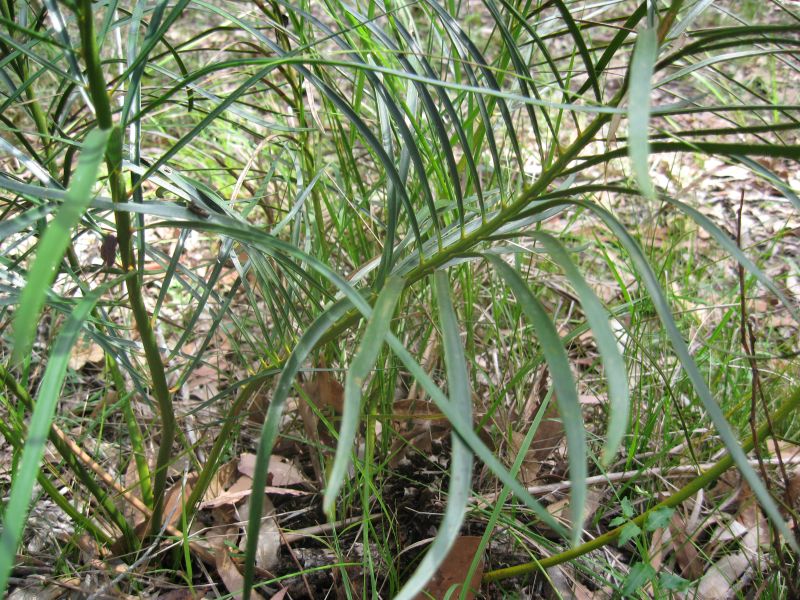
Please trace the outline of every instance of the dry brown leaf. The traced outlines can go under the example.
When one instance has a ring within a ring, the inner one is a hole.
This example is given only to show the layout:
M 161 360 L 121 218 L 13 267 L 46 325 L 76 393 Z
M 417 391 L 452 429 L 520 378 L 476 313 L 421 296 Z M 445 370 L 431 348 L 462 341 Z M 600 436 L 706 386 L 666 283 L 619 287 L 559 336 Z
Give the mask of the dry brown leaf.
M 750 560 L 743 552 L 724 556 L 713 564 L 702 578 L 697 589 L 697 600 L 726 600 L 736 596 L 735 584 L 748 568 Z
M 181 481 L 176 482 L 167 492 L 164 513 L 164 517 L 167 521 L 168 525 L 175 525 L 179 522 L 186 501 L 191 493 L 194 484 L 198 477 L 195 473 L 187 477 L 185 484 Z
M 322 370 L 316 372 L 313 378 L 302 386 L 309 397 L 317 406 L 333 408 L 339 415 L 343 412 L 344 389 L 341 383 L 333 377 L 332 372 Z M 320 368 L 324 368 L 324 363 L 320 363 Z
M 596 394 L 587 393 L 579 394 L 579 401 L 581 405 L 589 406 L 600 405 L 607 403 L 607 398 L 602 397 Z
M 237 476 L 236 472 L 238 464 L 238 460 L 234 459 L 220 466 L 218 470 L 214 473 L 203 497 L 203 502 L 209 502 L 221 495 L 233 484 Z
M 275 516 L 275 508 L 268 496 L 264 496 L 261 525 L 259 529 L 256 553 L 256 566 L 266 571 L 271 571 L 279 564 L 281 540 L 280 531 Z M 241 521 L 246 523 L 249 518 L 249 498 L 239 509 L 239 517 Z M 240 550 L 245 551 L 247 542 L 247 536 L 246 531 L 240 542 Z
M 659 572 L 664 559 L 664 555 L 665 543 L 669 542 L 670 534 L 667 529 L 657 529 L 653 534 L 649 552 L 650 564 L 656 572 Z
M 542 464 L 560 444 L 564 436 L 564 429 L 558 413 L 554 394 L 542 417 L 533 439 L 527 451 L 520 469 L 520 477 L 527 486 L 535 483 Z M 545 367 L 539 374 L 532 390 L 519 418 L 519 422 L 524 426 L 528 427 L 542 409 L 548 394 L 549 370 Z M 509 457 L 512 462 L 518 457 L 526 433 L 514 430 L 509 443 L 511 452 Z M 514 429 L 518 429 L 519 423 L 511 423 Z
M 271 477 L 270 484 L 274 487 L 286 487 L 296 485 L 310 485 L 311 483 L 298 466 L 292 460 L 276 455 L 270 457 L 268 470 Z M 255 471 L 255 467 L 256 455 L 248 453 L 243 453 L 238 462 L 238 472 L 252 478 Z
M 237 567 L 230 557 L 228 549 L 224 547 L 216 552 L 216 561 L 217 572 L 230 593 L 232 598 L 236 600 L 241 600 L 243 597 L 242 592 L 244 579 Z M 264 598 L 256 591 L 252 589 L 250 598 Z
M 244 579 L 237 566 L 230 556 L 229 551 L 231 545 L 235 544 L 237 538 L 240 530 L 239 526 L 230 526 L 221 529 L 216 532 L 212 542 L 212 552 L 215 557 L 217 572 L 220 577 L 233 598 L 237 600 L 241 600 Z M 251 598 L 262 599 L 264 598 L 255 590 L 251 590 Z
M 390 452 L 390 466 L 396 468 L 408 454 L 409 449 L 413 449 L 424 454 L 430 454 L 432 450 L 432 442 L 443 438 L 450 434 L 451 430 L 450 423 L 433 403 L 411 397 L 393 402 L 391 418 L 396 422 L 394 429 L 397 434 L 393 442 Z
M 570 505 L 570 501 L 569 497 L 565 497 L 548 505 L 546 509 L 552 516 L 567 527 L 571 529 Z M 589 520 L 593 518 L 596 511 L 602 498 L 602 492 L 592 488 L 587 490 L 587 495 L 584 507 L 584 515 L 583 526 L 585 527 Z M 547 528 L 544 524 L 543 528 Z
M 518 474 L 521 481 L 527 486 L 533 485 L 541 468 L 542 462 L 536 458 L 536 453 L 532 448 L 533 442 L 521 463 Z M 509 449 L 510 451 L 509 460 L 514 461 L 521 450 L 521 447 L 526 434 L 512 430 L 509 442 Z
M 201 365 L 193 370 L 186 382 L 186 386 L 191 396 L 202 401 L 209 401 L 219 393 L 220 378 L 221 378 L 219 370 L 209 365 Z
M 68 363 L 69 367 L 74 370 L 80 370 L 87 364 L 94 364 L 102 361 L 105 355 L 103 349 L 90 339 L 82 338 L 73 346 Z
M 309 442 L 309 453 L 317 484 L 320 488 L 324 486 L 325 478 L 324 471 L 318 453 L 313 449 L 333 444 L 332 436 L 329 435 L 326 428 L 321 424 L 318 416 L 311 408 L 308 403 L 301 399 L 297 404 L 297 408 L 300 414 L 305 432 Z
M 252 490 L 252 478 L 245 476 L 241 476 L 231 487 L 224 491 L 214 498 L 207 501 L 201 502 L 200 509 L 215 508 L 228 504 L 235 505 L 246 497 L 249 496 Z
M 266 417 L 270 402 L 270 397 L 262 388 L 252 396 L 253 398 L 246 408 L 246 412 L 248 420 L 255 423 L 262 424 Z
M 676 510 L 673 514 L 669 527 L 672 544 L 676 559 L 681 571 L 681 575 L 685 578 L 691 580 L 697 579 L 703 573 L 704 567 L 704 562 L 687 529 L 687 524 L 685 519 L 680 510 Z
M 132 495 L 141 500 L 141 492 L 136 461 L 132 458 L 129 462 L 123 478 L 123 486 Z M 129 502 L 125 500 L 122 496 L 118 496 L 115 501 L 116 505 L 121 507 L 123 515 L 127 522 L 135 526 L 139 524 L 145 520 L 145 516 Z
M 44 586 L 38 582 L 34 582 L 25 587 L 18 587 L 7 596 L 7 600 L 54 600 L 62 596 L 64 589 L 55 585 L 48 585 Z
M 771 437 L 766 440 L 767 455 L 770 457 L 776 457 L 779 450 L 783 460 L 788 462 L 796 458 L 800 453 L 800 445 L 784 440 L 778 440 L 777 444 L 774 438 Z
M 559 445 L 565 434 L 563 424 L 559 416 L 555 400 L 555 396 L 553 396 L 536 432 L 528 453 L 535 460 L 539 462 L 546 460 Z M 535 411 L 538 412 L 539 406 Z
M 456 592 L 448 597 L 453 598 L 458 597 L 472 562 L 476 554 L 481 538 L 476 536 L 462 536 L 457 538 L 451 550 L 423 591 L 418 594 L 415 600 L 429 600 L 433 598 L 437 600 L 443 600 L 452 586 L 457 585 Z M 465 595 L 466 600 L 473 600 L 475 592 L 479 590 L 485 562 L 482 558 L 470 582 L 470 589 Z
M 203 600 L 206 596 L 205 592 L 194 591 L 188 588 L 182 588 L 178 589 L 174 589 L 162 595 L 158 596 L 159 600 Z
M 546 600 L 576 600 L 575 588 L 577 583 L 575 571 L 571 565 L 567 564 L 546 569 L 547 576 L 545 588 L 543 596 Z
M 445 421 L 447 420 L 445 416 L 434 403 L 414 398 L 407 398 L 394 401 L 392 408 L 392 418 L 396 420 L 412 419 L 425 421 L 438 420 Z
M 800 508 L 800 473 L 796 472 L 790 476 L 787 488 L 787 495 L 793 507 L 796 509 Z
M 768 522 L 757 500 L 750 487 L 745 483 L 740 494 L 736 519 L 744 526 L 745 532 L 754 531 L 759 533 L 759 544 L 769 544 L 769 527 Z

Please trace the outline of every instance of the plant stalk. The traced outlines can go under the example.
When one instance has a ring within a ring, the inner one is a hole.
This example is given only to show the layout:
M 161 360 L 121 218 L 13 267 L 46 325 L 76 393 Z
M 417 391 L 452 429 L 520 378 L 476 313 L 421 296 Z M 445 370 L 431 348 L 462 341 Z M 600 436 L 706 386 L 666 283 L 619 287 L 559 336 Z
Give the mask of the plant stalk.
M 568 550 L 540 560 L 488 572 L 484 574 L 482 581 L 487 583 L 525 575 L 534 571 L 546 569 L 572 560 L 615 541 L 628 523 L 626 523 L 590 541 Z M 728 453 L 710 468 L 663 501 L 657 504 L 630 521 L 641 528 L 653 512 L 665 508 L 674 508 L 697 493 L 698 491 L 712 483 L 733 466 L 733 460 Z M 800 387 L 797 387 L 789 398 L 778 409 L 772 416 L 772 425 L 777 424 L 796 411 L 800 405 Z M 770 433 L 770 422 L 763 422 L 758 429 L 756 437 L 761 440 Z M 746 453 L 754 449 L 754 439 L 752 435 L 742 443 L 742 448 Z
M 150 530 L 155 536 L 161 528 L 167 479 L 167 468 L 171 458 L 176 429 L 176 420 L 163 362 L 143 298 L 141 272 L 126 280 L 129 302 L 141 341 L 152 380 L 153 392 L 158 404 L 161 430 L 161 437 L 155 472 L 153 490 L 153 516 Z M 115 203 L 126 202 L 125 184 L 122 174 L 122 129 L 113 122 L 111 103 L 107 90 L 96 40 L 91 0 L 78 0 L 77 15 L 83 55 L 86 64 L 89 90 L 96 111 L 97 123 L 101 128 L 112 130 L 106 157 L 112 199 Z M 123 269 L 127 272 L 136 269 L 135 255 L 133 250 L 131 222 L 129 212 L 115 211 L 116 232 Z

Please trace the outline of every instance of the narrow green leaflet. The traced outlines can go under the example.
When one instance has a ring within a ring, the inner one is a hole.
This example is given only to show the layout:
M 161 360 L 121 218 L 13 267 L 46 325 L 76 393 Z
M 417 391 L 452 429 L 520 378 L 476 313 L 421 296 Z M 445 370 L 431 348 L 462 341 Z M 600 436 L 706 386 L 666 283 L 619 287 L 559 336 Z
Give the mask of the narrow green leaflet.
M 491 263 L 513 291 L 524 313 L 534 328 L 552 377 L 558 407 L 564 427 L 568 450 L 569 474 L 571 483 L 570 514 L 572 525 L 572 542 L 574 546 L 580 542 L 586 498 L 587 454 L 585 432 L 576 386 L 565 349 L 554 325 L 540 301 L 536 298 L 518 272 L 496 255 L 486 254 L 485 258 Z
M 34 483 L 39 472 L 40 464 L 65 375 L 71 350 L 80 332 L 84 322 L 107 286 L 104 286 L 82 299 L 72 312 L 62 328 L 47 362 L 47 365 L 31 418 L 27 437 L 20 462 L 11 486 L 10 499 L 5 509 L 0 538 L 0 597 L 6 590 L 9 576 L 14 564 L 16 553 L 26 521 Z
M 298 342 L 288 359 L 282 371 L 270 402 L 267 414 L 261 429 L 252 489 L 245 560 L 243 594 L 245 599 L 249 598 L 251 589 L 255 578 L 255 557 L 258 546 L 258 534 L 261 524 L 261 516 L 263 509 L 264 490 L 267 483 L 269 461 L 274 443 L 278 435 L 283 409 L 298 372 L 306 358 L 325 334 L 352 306 L 350 300 L 342 299 L 328 307 L 308 328 Z
M 14 338 L 13 359 L 18 363 L 28 354 L 32 345 L 40 313 L 44 305 L 46 296 L 55 278 L 58 265 L 62 259 L 70 242 L 71 232 L 92 200 L 92 191 L 98 177 L 99 170 L 110 135 L 110 130 L 95 129 L 90 132 L 85 141 L 72 182 L 66 194 L 64 202 L 48 226 L 38 246 L 36 256 L 28 274 L 27 282 L 20 297 L 20 302 L 14 317 Z
M 794 535 L 786 524 L 775 502 L 764 483 L 749 462 L 735 433 L 717 402 L 713 398 L 704 378 L 692 356 L 673 318 L 669 304 L 661 288 L 660 283 L 639 246 L 622 224 L 610 212 L 595 204 L 582 201 L 572 201 L 576 205 L 581 206 L 595 213 L 606 225 L 618 239 L 628 252 L 649 294 L 674 350 L 705 409 L 736 466 L 753 491 L 767 515 L 795 552 L 800 552 L 800 548 Z
M 415 598 L 439 567 L 449 552 L 459 533 L 466 513 L 471 488 L 473 453 L 454 430 L 452 434 L 452 460 L 446 508 L 436 536 L 425 556 L 415 571 L 395 597 L 395 600 L 410 600 Z M 450 400 L 461 422 L 461 426 L 467 428 L 472 427 L 472 400 L 466 361 L 459 328 L 452 302 L 447 272 L 438 271 L 433 275 L 444 345 L 444 355 Z
M 332 515 L 336 499 L 346 476 L 358 426 L 363 387 L 376 362 L 391 322 L 391 318 L 404 287 L 404 279 L 397 277 L 390 277 L 378 297 L 373 311 L 363 335 L 362 340 L 348 371 L 344 388 L 344 405 L 336 452 L 328 483 L 323 500 L 323 510 L 328 516 Z
M 651 83 L 654 67 L 658 53 L 657 31 L 653 28 L 649 27 L 642 30 L 637 37 L 630 69 L 630 81 L 628 115 L 628 127 L 629 155 L 636 180 L 642 194 L 651 199 L 655 198 L 655 190 L 649 174 L 648 161 L 650 151 L 649 130 L 651 107 Z
M 590 325 L 602 359 L 609 390 L 609 418 L 607 436 L 602 457 L 602 465 L 608 465 L 614 457 L 621 444 L 627 428 L 629 412 L 629 392 L 626 365 L 620 351 L 614 334 L 609 324 L 609 314 L 571 259 L 561 243 L 551 235 L 541 232 L 531 234 L 534 239 L 541 241 L 548 253 L 563 270 L 579 297 L 583 310 Z
M 545 523 L 560 536 L 566 536 L 565 528 L 527 490 L 520 482 L 513 477 L 472 428 L 462 426 L 457 411 L 447 397 L 408 351 L 397 337 L 390 333 L 386 335 L 388 345 L 441 411 L 452 424 L 454 428 L 475 454 L 511 491 Z M 369 318 L 373 311 L 360 293 L 353 288 L 349 282 L 324 263 L 294 246 L 271 236 L 246 223 L 240 223 L 221 215 L 212 215 L 207 219 L 198 219 L 187 213 L 184 221 L 164 221 L 160 225 L 184 228 L 189 227 L 198 231 L 215 232 L 249 244 L 271 256 L 287 255 L 292 257 L 318 272 L 341 292 L 364 317 Z M 270 449 L 277 434 L 280 416 L 278 412 L 273 418 L 272 404 L 262 434 L 259 450 L 259 456 L 264 448 Z M 258 490 L 264 487 L 257 487 L 254 479 L 254 492 L 251 504 L 250 523 L 256 533 L 260 517 L 257 504 Z M 126 205 L 118 209 L 137 209 L 136 205 Z M 267 461 L 269 456 L 264 449 L 263 461 Z M 253 573 L 251 569 L 249 581 L 252 588 Z M 246 568 L 244 581 L 248 582 L 248 572 Z M 266 469 L 267 462 L 261 462 L 261 468 Z M 321 332 L 317 340 L 323 336 Z M 257 462 L 257 477 L 259 467 Z

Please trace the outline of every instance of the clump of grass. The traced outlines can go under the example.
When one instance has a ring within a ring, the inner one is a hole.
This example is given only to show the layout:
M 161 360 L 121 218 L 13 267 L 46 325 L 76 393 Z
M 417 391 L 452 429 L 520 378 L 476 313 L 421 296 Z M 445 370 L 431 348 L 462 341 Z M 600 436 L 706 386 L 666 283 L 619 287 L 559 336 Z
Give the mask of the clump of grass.
M 747 325 L 750 294 L 767 295 L 794 320 L 798 309 L 760 254 L 685 193 L 697 188 L 697 162 L 712 158 L 738 169 L 783 198 L 793 213 L 800 205 L 785 165 L 797 160 L 797 98 L 787 82 L 795 71 L 798 19 L 780 4 L 741 14 L 702 2 L 520 3 L 486 1 L 477 13 L 459 4 L 263 2 L 240 6 L 195 0 L 107 5 L 78 2 L 5 2 L 0 8 L 3 90 L 0 127 L 4 295 L 3 435 L 13 447 L 12 482 L 0 544 L 18 549 L 35 481 L 94 540 L 140 562 L 153 557 L 165 532 L 165 505 L 178 456 L 195 477 L 183 505 L 180 532 L 187 552 L 171 563 L 193 573 L 189 530 L 205 492 L 246 433 L 245 416 L 261 406 L 242 585 L 246 597 L 257 582 L 255 565 L 269 460 L 277 443 L 292 436 L 283 413 L 301 372 L 324 362 L 345 371 L 342 415 L 326 421 L 337 447 L 312 439 L 325 486 L 321 508 L 330 520 L 359 515 L 366 567 L 361 592 L 412 599 L 426 586 L 467 521 L 481 523 L 484 549 L 499 521 L 537 545 L 534 562 L 488 571 L 483 581 L 494 582 L 569 562 L 582 569 L 585 555 L 651 523 L 736 466 L 774 528 L 772 554 L 789 587 L 797 543 L 781 511 L 792 510 L 748 454 L 770 438 L 790 434 L 797 402 L 791 361 L 772 364 L 788 373 L 773 382 L 784 401 L 760 402 L 768 377 L 761 365 L 778 341 Z M 427 396 L 450 426 L 447 501 L 435 540 L 412 570 L 391 561 L 395 536 L 371 523 L 374 507 L 392 523 L 390 450 L 397 436 L 391 401 L 405 384 Z M 526 454 L 520 450 L 511 468 L 498 457 L 506 436 L 519 431 L 530 447 L 543 413 L 516 429 L 496 425 L 512 422 L 536 372 L 546 365 L 564 430 L 570 506 L 561 521 L 516 477 Z M 102 382 L 116 398 L 91 424 L 123 447 L 137 476 L 129 491 L 110 473 L 128 470 L 125 459 L 110 470 L 77 450 L 61 427 L 68 353 L 80 335 L 88 336 L 104 351 Z M 659 464 L 673 460 L 659 438 L 685 441 L 687 456 L 714 465 L 665 497 L 637 482 L 616 493 L 638 498 L 637 512 L 587 539 L 588 476 L 635 467 L 643 453 Z M 495 508 L 481 513 L 470 498 L 482 493 L 473 465 L 479 464 L 501 485 Z M 57 473 L 40 467 L 48 438 L 69 472 L 70 495 L 59 490 Z M 110 489 L 129 500 L 133 490 L 148 520 L 141 531 L 108 496 Z M 602 401 L 598 417 L 588 421 L 580 399 L 589 379 Z M 6 589 L 16 552 L 0 555 L 0 589 Z M 212 371 L 219 382 L 202 403 L 191 399 Z M 212 439 L 194 440 L 189 415 L 215 431 Z M 642 584 L 662 585 L 645 572 L 643 555 L 630 561 Z M 720 307 L 710 320 L 698 321 L 688 304 Z M 620 591 L 637 593 L 631 573 L 614 573 Z M 685 244 L 700 230 L 706 240 L 701 257 Z M 698 448 L 692 432 L 706 430 L 714 448 Z M 659 245 L 648 243 L 659 227 L 670 228 Z M 588 368 L 576 368 L 579 352 L 592 356 Z M 719 285 L 701 279 L 705 273 L 723 273 Z

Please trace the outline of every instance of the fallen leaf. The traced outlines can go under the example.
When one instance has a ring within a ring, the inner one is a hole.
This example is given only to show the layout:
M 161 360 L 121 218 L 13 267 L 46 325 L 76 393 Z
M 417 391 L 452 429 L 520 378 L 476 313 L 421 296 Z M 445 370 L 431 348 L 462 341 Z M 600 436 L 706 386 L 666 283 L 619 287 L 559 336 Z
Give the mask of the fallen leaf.
M 796 509 L 800 508 L 800 473 L 797 472 L 790 476 L 787 488 L 787 495 L 792 504 L 792 508 Z
M 310 485 L 311 483 L 301 470 L 293 461 L 282 456 L 274 455 L 270 457 L 268 470 L 271 478 L 270 484 L 274 487 L 286 487 L 296 485 Z M 240 457 L 238 464 L 238 472 L 252 478 L 255 471 L 255 467 L 256 455 L 248 453 L 243 453 Z
M 205 365 L 201 364 L 198 368 L 193 369 L 186 382 L 186 389 L 188 389 L 191 396 L 205 402 L 209 401 L 219 393 L 219 389 L 221 376 L 219 370 L 209 365 Z
M 77 371 L 82 369 L 87 364 L 95 364 L 101 362 L 104 358 L 105 354 L 102 348 L 93 341 L 82 337 L 73 347 L 70 356 L 68 363 L 70 368 Z
M 697 589 L 697 600 L 724 600 L 735 597 L 736 593 L 734 584 L 745 572 L 750 564 L 750 560 L 743 552 L 724 556 L 713 564 L 702 578 Z
M 319 487 L 324 487 L 325 480 L 325 476 L 318 452 L 314 449 L 324 447 L 330 445 L 334 445 L 334 441 L 320 421 L 319 417 L 312 409 L 308 403 L 301 399 L 297 403 L 297 408 L 300 413 L 305 433 L 308 439 L 309 454 L 316 479 L 316 482 Z
M 529 486 L 534 484 L 542 465 L 542 461 L 536 458 L 536 454 L 532 443 L 525 455 L 521 464 L 518 474 L 520 479 L 524 485 Z M 512 430 L 509 442 L 509 460 L 514 461 L 521 450 L 521 447 L 526 434 Z
M 188 588 L 182 588 L 178 589 L 174 589 L 162 595 L 158 596 L 159 600 L 203 600 L 207 595 L 203 592 L 193 591 Z
M 242 476 L 229 488 L 214 498 L 208 500 L 201 503 L 200 509 L 215 508 L 228 504 L 235 505 L 250 494 L 252 490 L 252 479 L 246 476 Z
M 258 542 L 256 552 L 256 566 L 266 571 L 271 571 L 279 564 L 281 540 L 279 527 L 274 516 L 276 511 L 269 497 L 265 495 L 262 510 L 262 519 L 258 534 Z M 247 523 L 249 516 L 249 498 L 239 509 L 239 517 L 242 522 Z M 247 544 L 247 535 L 246 530 L 240 542 L 240 549 L 244 551 Z
M 185 503 L 191 493 L 194 484 L 197 480 L 198 476 L 194 474 L 187 477 L 186 482 L 178 481 L 171 487 L 167 493 L 164 511 L 164 518 L 168 520 L 168 525 L 176 525 L 180 520 Z
M 424 590 L 417 595 L 415 600 L 442 600 L 446 598 L 458 598 L 469 569 L 478 549 L 481 538 L 476 536 L 462 536 L 457 538 L 452 548 L 436 572 L 426 586 Z M 473 600 L 476 592 L 480 589 L 480 584 L 483 573 L 484 561 L 482 558 L 470 582 L 470 588 L 464 596 L 467 600 Z M 448 590 L 455 585 L 455 591 L 448 594 Z
M 205 493 L 203 497 L 203 503 L 212 501 L 223 494 L 235 481 L 238 462 L 235 458 L 219 467 L 212 477 L 208 485 Z
M 570 497 L 565 497 L 548 505 L 546 509 L 551 515 L 566 527 L 571 527 L 570 508 Z M 584 515 L 583 528 L 593 518 L 596 511 L 602 498 L 602 492 L 590 488 L 587 492 L 586 500 L 584 506 Z M 549 529 L 546 525 L 542 524 L 543 528 Z
M 335 379 L 330 371 L 321 370 L 316 372 L 314 377 L 310 381 L 306 382 L 303 388 L 311 400 L 320 407 L 330 407 L 339 414 L 343 412 L 344 389 L 341 383 Z M 320 368 L 325 369 L 325 364 L 321 363 Z
M 703 572 L 703 560 L 687 528 L 687 524 L 680 510 L 676 510 L 672 517 L 669 528 L 673 548 L 677 562 L 680 567 L 682 576 L 688 579 L 693 580 L 699 577 Z
M 547 574 L 543 597 L 547 600 L 555 600 L 572 599 L 576 597 L 575 590 L 577 586 L 576 575 L 574 568 L 568 564 L 552 567 L 545 570 Z
M 25 587 L 18 587 L 7 596 L 7 600 L 53 600 L 60 597 L 63 593 L 64 589 L 55 585 L 43 585 L 35 582 Z
M 100 254 L 106 269 L 109 269 L 113 266 L 116 259 L 117 245 L 117 239 L 115 235 L 109 233 L 104 235 L 101 243 Z
M 244 579 L 237 565 L 230 555 L 230 550 L 234 547 L 240 532 L 240 525 L 230 525 L 216 530 L 214 536 L 208 539 L 211 545 L 210 550 L 214 556 L 217 572 L 230 593 L 232 598 L 236 600 L 241 600 Z M 251 590 L 251 598 L 259 600 L 264 598 L 255 590 Z
M 252 401 L 247 405 L 246 412 L 248 420 L 254 423 L 262 424 L 266 417 L 270 402 L 270 396 L 261 389 L 259 389 L 254 395 Z

